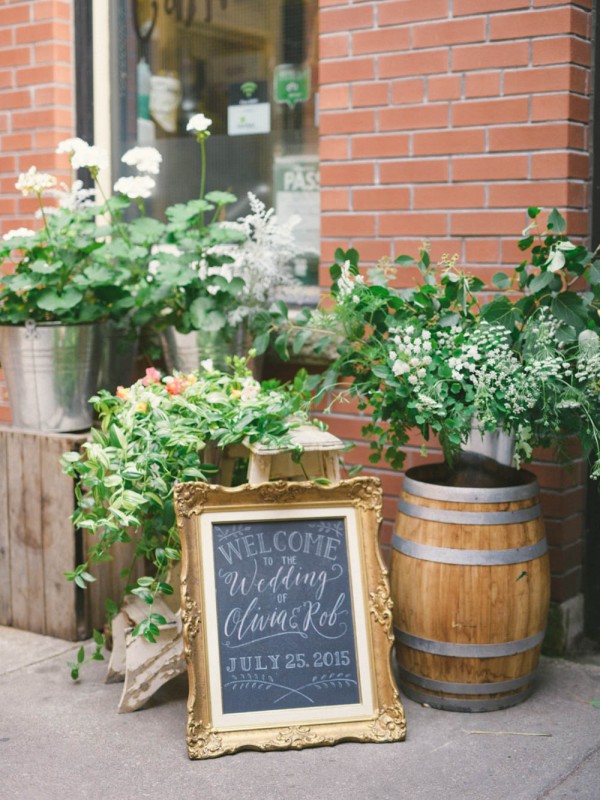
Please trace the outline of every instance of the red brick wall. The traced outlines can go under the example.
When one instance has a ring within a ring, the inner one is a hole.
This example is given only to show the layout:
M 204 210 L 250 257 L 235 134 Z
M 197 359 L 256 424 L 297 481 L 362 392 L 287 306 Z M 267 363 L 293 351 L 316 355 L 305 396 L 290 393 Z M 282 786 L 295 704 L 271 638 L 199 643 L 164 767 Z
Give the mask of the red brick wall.
M 588 231 L 590 47 L 591 0 L 379 0 L 320 0 L 320 81 L 323 263 L 330 263 L 335 247 L 357 246 L 365 263 L 404 252 L 415 253 L 423 237 L 431 239 L 433 257 L 456 252 L 470 269 L 485 276 L 517 262 L 516 239 L 523 226 L 525 205 L 558 206 L 565 212 L 572 232 L 585 235 Z M 57 174 L 64 162 L 53 154 L 58 141 L 74 133 L 73 0 L 0 0 L 0 233 L 19 225 L 31 225 L 32 201 L 21 198 L 13 187 L 19 173 L 34 165 Z M 540 477 L 552 556 L 554 600 L 563 601 L 580 592 L 583 519 L 582 463 L 569 474 L 540 454 L 535 468 Z M 334 433 L 359 442 L 348 461 L 366 461 L 368 447 L 360 438 L 361 421 L 351 406 L 337 406 L 328 418 Z M 381 466 L 373 472 L 382 478 L 386 497 L 384 538 L 388 543 L 402 476 Z M 0 420 L 9 419 L 4 386 L 0 380 Z M 416 446 L 409 451 L 408 467 L 422 459 Z M 322 283 L 327 286 L 327 270 L 323 269 Z
M 430 239 L 433 261 L 445 253 L 458 253 L 464 265 L 485 279 L 521 260 L 515 243 L 526 223 L 526 206 L 559 207 L 566 216 L 571 234 L 587 235 L 589 228 L 591 0 L 383 0 L 320 0 L 320 102 L 323 263 L 329 265 L 336 247 L 356 246 L 366 264 L 386 255 L 416 254 L 422 238 Z M 580 593 L 584 495 L 584 465 L 579 460 L 570 474 L 540 453 L 533 468 L 539 475 L 551 554 L 553 599 L 560 602 Z M 338 406 L 328 419 L 334 433 L 359 442 L 349 461 L 364 461 L 368 447 L 360 440 L 360 420 L 351 408 Z M 401 477 L 381 465 L 370 471 L 382 478 L 385 494 L 384 542 L 389 542 Z M 417 446 L 409 451 L 407 467 L 422 461 Z M 328 271 L 324 266 L 320 282 L 328 286 Z
M 36 207 L 35 200 L 23 198 L 14 187 L 20 173 L 35 165 L 39 170 L 50 172 L 60 178 L 67 179 L 64 156 L 57 156 L 54 151 L 59 141 L 75 133 L 74 89 L 73 4 L 71 0 L 1 0 L 0 5 L 0 235 L 13 227 L 36 225 L 31 219 Z M 10 420 L 4 381 L 0 380 L 0 421 Z

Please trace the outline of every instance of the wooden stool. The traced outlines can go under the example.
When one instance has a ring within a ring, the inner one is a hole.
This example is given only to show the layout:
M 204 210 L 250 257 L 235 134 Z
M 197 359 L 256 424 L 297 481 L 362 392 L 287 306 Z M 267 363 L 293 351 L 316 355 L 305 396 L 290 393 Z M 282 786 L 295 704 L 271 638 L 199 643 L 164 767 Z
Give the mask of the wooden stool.
M 162 614 L 169 622 L 161 627 L 157 643 L 150 643 L 142 637 L 132 635 L 133 628 L 148 615 L 148 606 L 139 598 L 129 595 L 112 623 L 113 649 L 105 682 L 125 682 L 118 708 L 119 713 L 137 710 L 165 683 L 186 670 L 180 608 L 175 608 L 171 597 L 155 601 L 152 611 Z M 230 486 L 237 458 L 248 458 L 247 482 L 251 484 L 263 483 L 272 480 L 302 480 L 325 479 L 335 484 L 340 481 L 339 456 L 344 446 L 340 439 L 312 425 L 302 425 L 291 433 L 292 446 L 287 448 L 270 448 L 258 443 L 245 442 L 228 448 L 223 452 L 220 477 L 222 485 Z M 168 582 L 175 586 L 179 583 L 180 567 L 177 563 L 168 576 Z M 294 449 L 299 446 L 303 449 L 299 462 L 293 459 Z

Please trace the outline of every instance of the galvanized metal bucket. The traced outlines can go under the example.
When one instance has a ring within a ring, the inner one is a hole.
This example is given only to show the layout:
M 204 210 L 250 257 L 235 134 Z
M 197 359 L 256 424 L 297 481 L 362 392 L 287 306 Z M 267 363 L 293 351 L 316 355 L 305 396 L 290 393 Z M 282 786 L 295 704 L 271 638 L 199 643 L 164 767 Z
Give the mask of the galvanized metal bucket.
M 515 433 L 507 433 L 501 429 L 490 431 L 484 431 L 476 416 L 474 416 L 471 427 L 471 431 L 467 440 L 462 447 L 463 452 L 470 453 L 475 453 L 492 459 L 503 465 L 514 466 L 515 442 Z
M 23 326 L 0 326 L 0 359 L 5 375 L 14 427 L 49 432 L 74 432 L 90 429 L 93 419 L 93 409 L 88 401 L 97 389 L 100 360 L 101 325 L 97 324 L 65 325 L 58 323 L 37 323 L 29 321 Z
M 232 338 L 228 338 L 221 332 L 194 331 L 187 333 L 181 333 L 173 327 L 168 328 L 161 333 L 161 339 L 166 367 L 169 372 L 176 370 L 183 372 L 190 372 L 198 369 L 203 361 L 211 359 L 214 367 L 221 370 L 225 369 L 227 365 L 226 360 L 228 356 L 245 354 L 250 346 L 249 337 L 245 328 L 241 325 Z M 257 364 L 250 365 L 256 375 Z
M 134 379 L 135 368 L 138 351 L 138 331 L 120 327 L 116 323 L 108 321 L 102 331 L 100 357 L 100 366 L 97 389 L 105 389 L 114 394 L 118 386 L 130 386 Z

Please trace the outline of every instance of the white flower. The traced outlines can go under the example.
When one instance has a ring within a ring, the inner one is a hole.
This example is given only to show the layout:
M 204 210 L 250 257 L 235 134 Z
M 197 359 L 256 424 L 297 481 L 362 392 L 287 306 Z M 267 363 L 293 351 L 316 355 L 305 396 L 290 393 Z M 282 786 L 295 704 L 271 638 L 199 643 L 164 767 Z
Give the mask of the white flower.
M 419 379 L 418 379 L 416 375 L 409 375 L 408 377 L 408 381 L 411 385 L 415 385 L 417 384 Z
M 15 238 L 28 238 L 32 237 L 36 235 L 35 231 L 27 228 L 22 227 L 15 229 L 9 231 L 3 235 L 3 240 L 8 241 Z
M 580 348 L 588 354 L 597 352 L 600 344 L 600 338 L 596 332 L 592 330 L 582 330 L 578 337 L 578 341 Z
M 95 171 L 103 170 L 108 167 L 108 155 L 102 148 L 82 142 L 73 153 L 71 159 L 71 164 L 74 169 L 85 168 Z
M 187 125 L 186 130 L 194 132 L 206 132 L 212 123 L 212 119 L 207 118 L 204 114 L 200 113 L 191 117 Z
M 96 190 L 93 188 L 84 188 L 83 181 L 77 180 L 70 187 L 63 183 L 61 183 L 59 188 L 49 193 L 50 195 L 59 198 L 59 207 L 71 210 L 86 208 L 93 206 L 95 202 Z M 45 209 L 45 213 L 48 213 L 49 209 Z
M 21 173 L 15 187 L 17 190 L 21 191 L 24 196 L 31 194 L 40 194 L 45 190 L 53 188 L 57 183 L 56 178 L 49 174 L 45 173 L 38 173 L 36 167 L 32 166 L 26 173 Z
M 253 400 L 257 397 L 260 392 L 260 384 L 252 379 L 249 379 L 245 384 L 241 392 L 240 401 L 245 402 L 249 402 Z
M 130 166 L 136 167 L 139 172 L 153 174 L 158 174 L 160 169 L 160 165 L 162 161 L 162 156 L 156 148 L 152 147 L 134 147 L 127 151 L 122 157 L 122 162 Z
M 56 151 L 57 154 L 67 154 L 71 157 L 78 151 L 86 149 L 88 145 L 85 141 L 78 137 L 72 137 L 61 141 L 58 145 Z
M 178 257 L 183 253 L 178 246 L 173 244 L 161 244 L 159 245 L 152 245 L 151 252 L 153 255 L 161 253 Z
M 397 357 L 397 353 L 394 351 L 390 351 L 389 353 L 389 357 L 392 362 L 396 360 L 398 356 Z
M 397 376 L 405 373 L 409 371 L 409 365 L 405 362 L 400 360 L 396 360 L 393 364 L 392 368 L 392 372 Z
M 155 185 L 155 181 L 148 176 L 144 175 L 139 176 L 125 177 L 118 179 L 114 185 L 114 191 L 124 195 L 131 199 L 144 198 L 150 197 Z
M 205 370 L 209 372 L 213 372 L 214 368 L 213 360 L 209 358 L 200 362 L 200 366 Z

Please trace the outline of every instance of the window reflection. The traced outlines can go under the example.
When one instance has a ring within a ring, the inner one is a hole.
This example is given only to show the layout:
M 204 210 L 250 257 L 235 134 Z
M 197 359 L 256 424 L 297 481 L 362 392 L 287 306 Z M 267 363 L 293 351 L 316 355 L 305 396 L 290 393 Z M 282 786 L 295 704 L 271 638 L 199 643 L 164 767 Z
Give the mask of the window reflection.
M 319 245 L 318 134 L 316 125 L 317 49 L 317 0 L 117 0 L 113 22 L 114 76 L 118 91 L 113 93 L 113 175 L 126 174 L 128 169 L 118 161 L 123 151 L 136 144 L 156 146 L 164 159 L 151 212 L 160 215 L 166 206 L 198 196 L 200 168 L 199 151 L 193 136 L 186 132 L 186 124 L 195 113 L 203 113 L 214 121 L 207 145 L 208 172 L 206 190 L 229 190 L 238 196 L 238 203 L 228 209 L 228 218 L 235 219 L 249 211 L 247 192 L 252 191 L 284 221 L 294 212 L 303 218 L 297 229 L 298 257 L 295 270 L 303 282 L 316 284 Z

